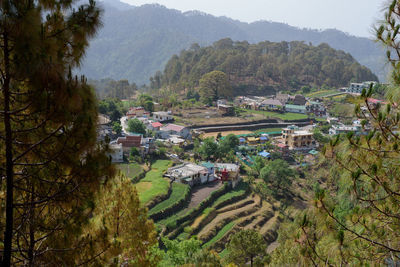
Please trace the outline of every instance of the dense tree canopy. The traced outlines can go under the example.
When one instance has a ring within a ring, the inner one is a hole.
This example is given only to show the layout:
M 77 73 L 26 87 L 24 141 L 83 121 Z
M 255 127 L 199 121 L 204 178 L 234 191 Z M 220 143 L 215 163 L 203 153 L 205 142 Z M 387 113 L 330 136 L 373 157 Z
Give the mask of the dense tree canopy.
M 162 81 L 162 86 L 173 86 L 178 89 L 198 87 L 202 76 L 213 71 L 221 71 L 226 74 L 230 83 L 233 87 L 233 94 L 263 94 L 270 93 L 274 90 L 299 90 L 305 86 L 320 86 L 337 87 L 346 86 L 352 81 L 378 80 L 376 76 L 368 69 L 360 64 L 348 53 L 333 49 L 326 44 L 321 44 L 317 46 L 308 45 L 299 41 L 275 43 L 266 41 L 256 44 L 250 44 L 246 42 L 234 42 L 229 39 L 221 39 L 212 46 L 182 51 L 180 55 L 172 57 L 167 64 L 161 78 L 159 72 L 157 78 Z
M 203 75 L 199 82 L 200 94 L 202 98 L 208 102 L 217 101 L 218 99 L 231 97 L 230 85 L 226 74 L 220 71 L 213 71 L 204 75 Z
M 139 120 L 136 118 L 132 119 L 131 118 L 128 122 L 128 131 L 132 133 L 146 134 L 146 128 L 144 124 Z

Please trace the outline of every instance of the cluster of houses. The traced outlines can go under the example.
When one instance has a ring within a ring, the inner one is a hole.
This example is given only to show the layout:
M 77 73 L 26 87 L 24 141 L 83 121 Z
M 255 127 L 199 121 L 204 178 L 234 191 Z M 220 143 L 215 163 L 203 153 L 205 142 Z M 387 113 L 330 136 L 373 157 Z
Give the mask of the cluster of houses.
M 187 162 L 168 169 L 164 176 L 169 178 L 175 181 L 187 184 L 192 187 L 198 185 L 204 184 L 218 180 L 230 182 L 234 188 L 240 181 L 240 177 L 239 172 L 240 168 L 239 164 L 235 163 L 217 163 L 205 162 L 198 164 Z
M 325 117 L 327 114 L 327 110 L 322 101 L 312 101 L 307 99 L 302 95 L 297 95 L 293 96 L 286 94 L 278 93 L 274 96 L 268 97 L 252 96 L 240 96 L 235 99 L 235 105 L 248 109 L 261 110 L 276 111 L 297 113 L 313 115 L 317 117 Z
M 172 123 L 174 119 L 173 118 L 172 112 L 153 112 L 152 116 L 142 107 L 131 107 L 125 115 L 121 118 L 122 134 L 109 144 L 110 150 L 109 154 L 113 162 L 122 162 L 124 154 L 128 156 L 133 147 L 137 149 L 142 157 L 152 153 L 156 150 L 155 143 L 155 138 L 157 139 L 168 142 L 175 145 L 179 145 L 184 144 L 186 140 L 191 139 L 191 133 L 189 128 Z M 143 123 L 147 129 L 154 132 L 155 137 L 156 138 L 149 137 L 145 137 L 141 134 L 131 133 L 128 130 L 128 121 L 131 119 L 137 119 Z

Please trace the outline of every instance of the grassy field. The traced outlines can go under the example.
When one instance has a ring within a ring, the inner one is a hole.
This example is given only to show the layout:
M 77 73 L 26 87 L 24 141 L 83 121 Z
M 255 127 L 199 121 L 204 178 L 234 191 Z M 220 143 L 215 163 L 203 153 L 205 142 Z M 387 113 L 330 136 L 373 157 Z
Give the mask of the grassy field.
M 278 118 L 284 120 L 299 120 L 306 119 L 309 117 L 305 114 L 293 113 L 281 113 L 268 111 L 256 110 L 252 110 L 242 109 L 242 111 L 248 114 L 260 114 L 268 118 Z
M 171 161 L 167 160 L 157 160 L 151 167 L 150 171 L 146 173 L 146 175 L 140 182 L 135 185 L 137 189 L 141 203 L 145 204 L 151 200 L 158 195 L 167 194 L 168 190 L 169 182 L 168 180 L 162 177 L 164 172 L 171 166 Z
M 184 184 L 174 182 L 172 185 L 172 192 L 169 198 L 166 200 L 160 203 L 154 207 L 149 211 L 149 215 L 151 215 L 169 207 L 173 205 L 180 200 L 185 198 L 186 193 L 189 189 L 189 186 Z
M 137 163 L 130 163 L 128 164 L 117 164 L 116 167 L 129 178 L 133 179 L 137 177 L 144 172 L 143 167 Z
M 310 93 L 305 96 L 309 97 L 322 97 L 332 94 L 339 93 L 339 91 L 335 89 L 330 89 L 332 90 L 322 90 Z
M 282 128 L 263 128 L 265 129 L 260 129 L 255 131 L 255 133 L 260 134 L 258 133 L 262 133 L 275 132 L 282 131 Z
M 214 202 L 213 206 L 216 206 L 226 200 L 237 196 L 242 195 L 245 193 L 248 186 L 247 184 L 242 182 L 231 191 L 225 194 L 220 197 Z
M 213 244 L 219 240 L 228 232 L 235 226 L 236 222 L 234 221 L 232 221 L 224 226 L 217 234 L 217 235 L 213 237 L 213 238 L 203 245 L 204 248 L 206 248 L 213 245 Z

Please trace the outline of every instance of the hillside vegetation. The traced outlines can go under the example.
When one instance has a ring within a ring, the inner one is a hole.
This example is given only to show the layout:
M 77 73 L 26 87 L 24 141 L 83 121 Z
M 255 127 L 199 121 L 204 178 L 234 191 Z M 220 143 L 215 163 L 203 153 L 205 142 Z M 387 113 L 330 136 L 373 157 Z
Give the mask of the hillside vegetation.
M 361 81 L 378 79 L 369 69 L 361 65 L 349 54 L 332 48 L 326 44 L 315 46 L 296 41 L 276 43 L 267 41 L 256 44 L 250 44 L 246 42 L 234 42 L 228 38 L 217 41 L 210 47 L 201 47 L 194 45 L 188 50 L 182 51 L 179 56 L 175 55 L 168 62 L 163 73 L 158 73 L 151 79 L 153 88 L 157 88 L 172 85 L 179 88 L 197 87 L 202 76 L 207 73 L 216 70 L 226 73 L 232 86 L 234 95 L 245 94 L 266 94 L 281 90 L 297 90 L 304 86 L 318 86 L 339 87 L 348 85 L 350 81 Z
M 245 23 L 224 17 L 216 17 L 199 12 L 189 12 L 183 13 L 177 10 L 169 9 L 159 5 L 146 5 L 130 8 L 115 6 L 119 1 L 113 1 L 112 6 L 108 0 L 104 7 L 103 27 L 91 43 L 82 65 L 81 72 L 93 79 L 111 78 L 116 80 L 127 79 L 131 82 L 135 82 L 139 85 L 149 82 L 149 77 L 158 70 L 162 70 L 169 59 L 182 50 L 189 48 L 191 44 L 198 43 L 203 46 L 209 45 L 218 40 L 228 37 L 236 41 L 246 40 L 250 43 L 255 43 L 267 40 L 272 42 L 291 41 L 303 41 L 317 45 L 325 43 L 336 49 L 341 49 L 353 55 L 361 64 L 365 65 L 378 75 L 381 80 L 385 79 L 387 72 L 383 69 L 384 63 L 384 52 L 373 40 L 352 36 L 337 30 L 327 30 L 323 31 L 297 28 L 281 23 L 262 21 L 251 23 Z

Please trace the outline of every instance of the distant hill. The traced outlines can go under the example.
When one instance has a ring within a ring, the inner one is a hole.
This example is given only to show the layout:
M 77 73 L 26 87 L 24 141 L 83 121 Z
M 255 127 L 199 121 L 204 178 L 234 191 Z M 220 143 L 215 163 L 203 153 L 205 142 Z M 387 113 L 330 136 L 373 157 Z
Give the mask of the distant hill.
M 246 42 L 233 42 L 229 37 L 216 42 L 211 46 L 201 48 L 193 44 L 190 49 L 182 51 L 179 56 L 174 55 L 168 62 L 163 73 L 157 73 L 151 80 L 151 86 L 155 89 L 168 86 L 174 88 L 178 91 L 189 88 L 195 88 L 199 85 L 199 81 L 204 74 L 216 70 L 223 71 L 227 76 L 233 88 L 233 95 L 245 94 L 260 95 L 270 94 L 282 90 L 296 91 L 304 86 L 313 87 L 340 87 L 348 85 L 352 81 L 378 80 L 376 76 L 367 68 L 359 64 L 351 55 L 340 50 L 336 50 L 325 44 L 314 46 L 297 41 L 276 43 L 267 41 L 256 44 L 250 44 Z
M 99 32 L 96 38 L 92 40 L 80 72 L 93 79 L 110 78 L 118 80 L 125 79 L 138 84 L 148 83 L 150 77 L 158 70 L 162 70 L 169 59 L 174 55 L 196 43 L 202 46 L 209 45 L 218 40 L 228 37 L 236 41 L 247 41 L 251 44 L 267 40 L 276 42 L 285 41 L 303 41 L 317 45 L 325 43 L 336 49 L 340 49 L 350 53 L 362 64 L 368 67 L 382 79 L 385 78 L 383 50 L 371 40 L 352 36 L 336 30 L 319 31 L 296 28 L 285 24 L 263 21 L 251 23 L 244 23 L 224 17 L 216 17 L 196 11 L 184 13 L 158 5 L 146 5 L 135 7 L 122 3 L 117 0 L 108 0 L 102 3 L 105 10 L 103 21 L 104 26 Z

